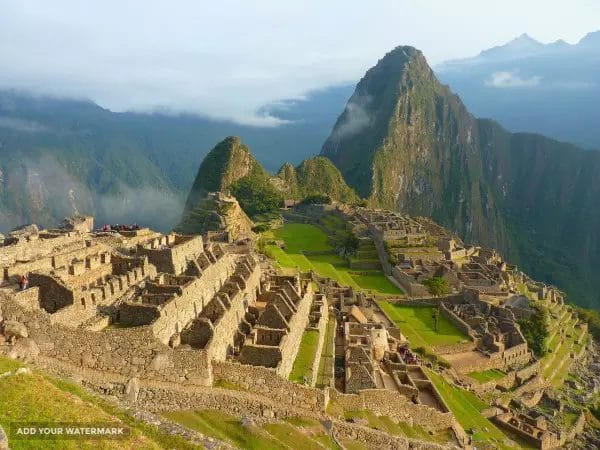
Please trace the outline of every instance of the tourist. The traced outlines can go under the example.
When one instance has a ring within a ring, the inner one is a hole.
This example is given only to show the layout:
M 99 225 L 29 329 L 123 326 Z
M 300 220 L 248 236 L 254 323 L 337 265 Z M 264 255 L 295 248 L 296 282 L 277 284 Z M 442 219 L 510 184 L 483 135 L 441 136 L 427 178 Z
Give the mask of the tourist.
M 26 274 L 22 276 L 21 281 L 21 290 L 25 291 L 28 287 L 28 278 Z

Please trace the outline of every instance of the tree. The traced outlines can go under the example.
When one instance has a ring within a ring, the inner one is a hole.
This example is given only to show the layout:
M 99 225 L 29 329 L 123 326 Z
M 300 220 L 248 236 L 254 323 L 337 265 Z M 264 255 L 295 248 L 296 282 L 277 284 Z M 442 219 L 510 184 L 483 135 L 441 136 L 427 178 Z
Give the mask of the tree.
M 301 201 L 301 204 L 306 204 L 304 205 L 313 204 L 331 204 L 332 200 L 330 196 L 329 195 L 321 194 L 315 194 L 307 196 Z
M 538 357 L 544 356 L 547 352 L 547 339 L 548 335 L 547 320 L 547 314 L 546 310 L 534 305 L 532 307 L 535 311 L 533 315 L 527 319 L 518 320 L 519 327 L 529 347 L 534 353 Z
M 437 334 L 438 330 L 438 326 L 439 312 L 439 308 L 435 308 L 434 313 L 433 311 L 432 317 L 434 320 L 434 329 Z
M 438 297 L 446 295 L 450 292 L 450 288 L 446 279 L 442 277 L 432 277 L 424 280 L 422 284 L 427 287 L 428 290 L 431 295 Z

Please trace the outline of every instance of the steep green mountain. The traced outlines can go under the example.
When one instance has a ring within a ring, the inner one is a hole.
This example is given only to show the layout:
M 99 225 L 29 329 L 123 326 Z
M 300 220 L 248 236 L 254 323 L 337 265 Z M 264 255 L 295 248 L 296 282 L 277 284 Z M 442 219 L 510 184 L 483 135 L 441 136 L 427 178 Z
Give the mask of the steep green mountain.
M 312 195 L 325 194 L 335 200 L 346 202 L 352 202 L 358 200 L 358 197 L 352 188 L 347 185 L 343 177 L 335 165 L 327 158 L 321 156 L 317 156 L 303 161 L 299 166 L 295 167 L 288 163 L 284 164 L 279 171 L 273 181 L 284 193 L 287 198 L 299 200 Z
M 96 215 L 97 222 L 130 223 L 136 221 L 165 231 L 171 228 L 180 217 L 186 195 L 189 191 L 199 164 L 215 142 L 229 135 L 238 135 L 251 144 L 257 157 L 268 170 L 275 170 L 287 160 L 297 164 L 318 149 L 334 123 L 337 113 L 352 92 L 347 85 L 309 93 L 303 100 L 285 100 L 265 107 L 259 112 L 280 118 L 283 122 L 280 126 L 263 128 L 189 115 L 114 113 L 87 101 L 41 97 L 10 91 L 0 91 L 0 233 L 25 222 L 35 222 L 48 227 L 59 223 L 64 216 L 77 212 Z
M 183 217 L 211 192 L 229 192 L 235 196 L 243 210 L 249 215 L 253 215 L 274 209 L 282 205 L 283 197 L 270 181 L 270 176 L 262 166 L 251 153 L 247 146 L 237 137 L 228 137 L 213 148 L 206 156 L 201 164 L 187 200 Z
M 338 169 L 327 158 L 319 156 L 303 161 L 299 166 L 295 167 L 288 163 L 284 164 L 276 176 L 270 176 L 239 137 L 228 137 L 213 148 L 206 156 L 202 162 L 188 197 L 179 227 L 186 230 L 194 229 L 194 216 L 203 222 L 207 221 L 206 197 L 208 193 L 219 191 L 232 194 L 237 200 L 245 213 L 251 216 L 274 210 L 282 206 L 284 199 L 300 200 L 310 195 L 322 194 L 339 201 L 350 202 L 359 200 L 354 192 L 345 182 Z
M 386 55 L 361 80 L 321 151 L 334 162 L 351 186 L 374 205 L 432 217 L 467 240 L 499 248 L 509 260 L 516 261 L 527 273 L 563 288 L 576 303 L 600 307 L 600 279 L 597 275 L 600 261 L 600 180 L 600 153 L 581 150 L 574 146 L 531 134 L 511 134 L 493 121 L 476 119 L 467 110 L 459 98 L 438 82 L 420 51 L 410 47 L 398 47 Z

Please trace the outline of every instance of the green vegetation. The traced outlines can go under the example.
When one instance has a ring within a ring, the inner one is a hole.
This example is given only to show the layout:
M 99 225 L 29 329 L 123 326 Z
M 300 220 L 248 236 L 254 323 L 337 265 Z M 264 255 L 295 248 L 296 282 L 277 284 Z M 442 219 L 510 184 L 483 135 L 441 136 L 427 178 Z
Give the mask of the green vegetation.
M 329 383 L 333 373 L 333 369 L 335 354 L 334 337 L 336 322 L 335 317 L 330 317 L 328 321 L 319 366 L 316 386 L 320 388 L 324 388 L 329 386 Z
M 180 411 L 165 413 L 165 417 L 204 434 L 227 442 L 237 447 L 252 450 L 285 450 L 291 448 L 302 448 L 318 450 L 323 450 L 323 448 L 338 449 L 334 442 L 328 436 L 320 424 L 313 421 L 300 418 L 296 420 L 290 420 L 286 423 L 268 424 L 262 427 L 254 425 L 244 425 L 238 418 L 218 411 L 206 410 L 199 411 Z
M 436 322 L 434 318 L 436 308 L 427 306 L 406 306 L 399 304 L 394 304 L 387 301 L 379 301 L 381 307 L 395 323 L 403 334 L 407 337 L 413 347 L 421 347 L 428 348 L 439 346 L 456 344 L 469 339 L 469 337 L 461 331 L 443 315 L 438 315 L 436 332 Z
M 264 252 L 282 267 L 295 267 L 305 272 L 312 270 L 322 276 L 331 278 L 341 284 L 372 291 L 376 294 L 387 295 L 401 295 L 402 291 L 397 287 L 379 270 L 355 271 L 350 269 L 347 259 L 340 256 L 335 252 L 336 248 L 332 241 L 337 242 L 337 247 L 341 249 L 342 243 L 350 240 L 348 233 L 343 232 L 344 223 L 342 219 L 328 219 L 325 223 L 330 235 L 317 226 L 311 224 L 287 223 L 283 226 L 263 234 L 263 240 L 270 241 L 278 240 L 284 242 L 284 250 L 273 244 L 264 244 Z
M 450 368 L 451 364 L 446 360 L 440 356 L 436 353 L 431 351 L 424 347 L 416 347 L 412 350 L 418 354 L 424 359 L 427 360 L 433 364 L 446 369 Z
M 398 422 L 387 416 L 377 416 L 371 410 L 364 409 L 362 410 L 352 410 L 344 412 L 345 419 L 359 418 L 367 420 L 369 427 L 383 431 L 389 434 L 397 436 L 402 436 L 413 439 L 416 439 L 428 442 L 434 442 L 442 444 L 446 443 L 452 440 L 452 436 L 450 432 L 443 432 L 431 435 L 420 426 L 412 426 L 404 422 Z
M 503 379 L 506 375 L 506 373 L 498 369 L 489 369 L 487 370 L 470 372 L 468 375 L 471 378 L 481 383 L 485 383 L 489 381 Z
M 43 449 L 95 449 L 99 447 L 107 449 L 135 449 L 142 448 L 153 449 L 168 448 L 191 449 L 200 447 L 188 443 L 181 438 L 164 434 L 153 427 L 138 421 L 112 403 L 91 394 L 75 384 L 43 375 L 35 371 L 31 373 L 0 377 L 0 424 L 8 434 L 12 422 L 75 422 L 116 423 L 130 427 L 132 432 L 130 436 L 122 440 L 43 440 Z M 38 444 L 42 441 L 16 440 L 9 438 L 12 450 L 29 449 Z M 15 369 L 22 365 L 0 356 L 0 374 Z
M 330 204 L 332 203 L 332 199 L 328 195 L 320 194 L 312 194 L 314 195 L 309 195 L 306 197 L 302 199 L 301 204 Z
M 575 306 L 574 307 L 576 312 L 581 320 L 587 323 L 589 328 L 590 334 L 598 341 L 600 341 L 600 312 L 594 310 L 590 310 Z
M 299 349 L 291 372 L 289 376 L 289 380 L 299 383 L 303 383 L 307 378 L 310 382 L 311 371 L 318 345 L 319 332 L 315 330 L 307 330 L 303 334 Z
M 529 319 L 524 319 L 517 321 L 529 347 L 534 352 L 536 356 L 541 357 L 545 355 L 547 351 L 548 325 L 548 315 L 546 309 L 535 305 L 531 305 L 535 312 Z
M 283 206 L 283 197 L 281 193 L 277 191 L 267 178 L 263 178 L 259 176 L 252 175 L 240 179 L 230 186 L 231 193 L 235 196 L 244 212 L 250 216 L 261 214 L 279 209 Z
M 481 411 L 489 407 L 473 393 L 457 387 L 448 382 L 440 375 L 430 370 L 426 370 L 428 375 L 440 393 L 440 394 L 458 421 L 465 430 L 472 433 L 474 444 L 482 441 L 493 443 L 501 448 L 506 447 L 505 443 L 507 436 L 501 431 L 490 421 L 481 415 Z
M 310 203 L 321 203 L 321 200 L 328 198 L 334 200 L 350 203 L 358 200 L 356 193 L 348 186 L 339 171 L 329 159 L 321 156 L 317 156 L 303 161 L 299 166 L 295 167 L 289 164 L 284 164 L 277 174 L 277 178 L 284 187 L 286 194 L 286 198 L 291 198 L 299 200 L 306 199 L 311 199 Z
M 423 281 L 423 285 L 425 285 L 431 295 L 438 297 L 444 296 L 448 294 L 450 290 L 448 283 L 446 279 L 441 277 L 433 277 L 427 279 Z
M 245 391 L 246 389 L 239 385 L 235 383 L 228 380 L 220 379 L 215 379 L 213 383 L 214 387 L 232 390 Z

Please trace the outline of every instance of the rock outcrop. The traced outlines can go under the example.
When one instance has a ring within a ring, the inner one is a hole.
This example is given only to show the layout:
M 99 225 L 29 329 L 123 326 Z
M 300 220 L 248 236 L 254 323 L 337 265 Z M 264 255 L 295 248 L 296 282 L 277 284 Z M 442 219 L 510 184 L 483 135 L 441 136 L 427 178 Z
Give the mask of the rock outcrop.
M 253 223 L 240 206 L 235 198 L 219 192 L 215 193 L 210 193 L 203 199 L 199 200 L 194 208 L 190 209 L 183 218 L 177 229 L 180 232 L 186 234 L 203 234 L 210 231 L 226 233 L 229 241 L 235 241 L 242 238 L 251 236 Z

